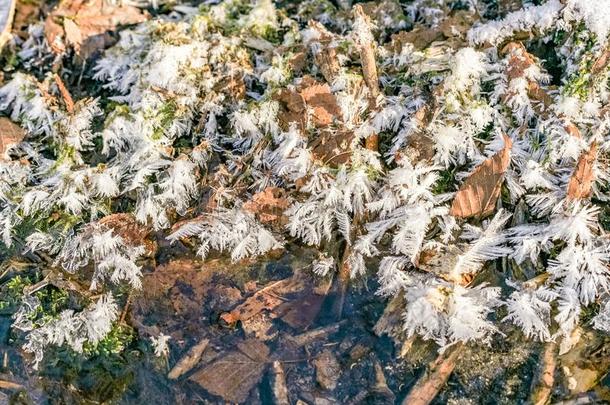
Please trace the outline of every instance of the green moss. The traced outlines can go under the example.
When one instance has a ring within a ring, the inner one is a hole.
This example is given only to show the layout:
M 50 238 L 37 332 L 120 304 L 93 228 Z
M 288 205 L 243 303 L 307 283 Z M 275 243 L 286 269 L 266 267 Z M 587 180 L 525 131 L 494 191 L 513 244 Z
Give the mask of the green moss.
M 21 302 L 24 289 L 28 286 L 33 284 L 32 278 L 26 276 L 16 275 L 6 282 L 0 289 L 0 310 L 7 310 L 13 308 Z
M 69 348 L 64 347 L 53 349 L 51 354 L 46 356 L 42 367 L 41 374 L 52 379 L 62 381 L 64 386 L 72 386 L 76 388 L 73 395 L 80 396 L 96 403 L 112 403 L 122 397 L 125 392 L 134 380 L 134 365 L 141 362 L 141 352 L 135 347 L 136 335 L 133 329 L 125 325 L 115 325 L 107 336 L 95 345 L 85 343 L 83 347 L 83 353 L 79 353 Z
M 98 356 L 107 356 L 119 354 L 121 353 L 135 341 L 136 337 L 135 331 L 129 326 L 125 324 L 115 324 L 110 332 L 100 341 L 94 344 L 86 342 L 83 347 L 83 352 L 87 357 Z
M 434 194 L 440 194 L 448 192 L 454 191 L 456 168 L 454 168 L 443 170 L 439 172 L 439 177 L 437 181 L 432 189 Z

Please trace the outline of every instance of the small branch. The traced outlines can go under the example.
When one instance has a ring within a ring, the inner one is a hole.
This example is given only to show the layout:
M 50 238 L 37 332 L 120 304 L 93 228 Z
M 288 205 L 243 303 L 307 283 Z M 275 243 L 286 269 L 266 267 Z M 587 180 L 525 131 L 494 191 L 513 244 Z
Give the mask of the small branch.
M 375 57 L 374 42 L 371 40 L 372 36 L 370 33 L 370 18 L 365 14 L 361 5 L 355 5 L 354 10 L 355 18 L 360 20 L 367 25 L 367 30 L 369 35 L 362 35 L 358 42 L 364 80 L 371 93 L 371 96 L 374 100 L 380 93 Z
M 554 382 L 554 375 L 557 362 L 557 344 L 554 342 L 549 342 L 545 344 L 540 363 L 540 372 L 532 388 L 529 402 L 534 405 L 543 405 L 547 403 L 551 395 Z
M 23 390 L 26 388 L 22 385 L 11 381 L 4 380 L 0 380 L 0 389 L 5 389 L 18 391 L 19 390 Z
M 199 361 L 209 343 L 209 339 L 203 339 L 198 343 L 189 349 L 187 353 L 182 357 L 170 371 L 168 374 L 168 378 L 171 380 L 177 379 L 192 369 Z
M 272 369 L 272 383 L 273 401 L 274 405 L 290 405 L 288 393 L 288 389 L 286 383 L 286 378 L 284 369 L 281 362 L 277 360 L 273 362 Z
M 426 374 L 419 379 L 406 398 L 402 401 L 402 405 L 426 405 L 432 402 L 448 380 L 456 365 L 457 360 L 461 353 L 463 348 L 463 343 L 459 343 L 449 348 L 442 354 L 431 364 L 430 369 Z
M 320 328 L 309 331 L 296 336 L 289 336 L 288 338 L 299 347 L 303 346 L 316 340 L 329 335 L 338 331 L 342 325 L 348 321 L 344 320 L 339 322 Z
M 63 98 L 67 110 L 71 115 L 74 111 L 75 104 L 68 90 L 59 75 L 56 72 L 53 77 Z

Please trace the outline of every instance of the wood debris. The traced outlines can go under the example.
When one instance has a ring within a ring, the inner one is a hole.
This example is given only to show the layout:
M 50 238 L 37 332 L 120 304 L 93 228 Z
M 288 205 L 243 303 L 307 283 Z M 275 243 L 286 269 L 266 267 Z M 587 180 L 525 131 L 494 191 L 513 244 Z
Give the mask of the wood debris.
M 202 339 L 201 341 L 189 349 L 187 353 L 182 357 L 170 371 L 168 374 L 168 379 L 177 379 L 191 370 L 200 360 L 202 355 L 209 343 L 209 339 Z
M 344 320 L 324 327 L 322 327 L 305 332 L 299 335 L 289 337 L 289 340 L 293 343 L 298 347 L 301 347 L 311 343 L 312 342 L 330 335 L 336 332 L 348 321 Z
M 0 0 L 0 51 L 11 37 L 11 32 L 13 19 L 15 14 L 15 8 L 18 0 Z
M 319 354 L 313 362 L 316 370 L 316 380 L 321 387 L 326 390 L 335 390 L 341 372 L 341 368 L 339 363 L 333 352 L 328 349 L 326 349 Z
M 290 405 L 288 390 L 286 383 L 286 377 L 285 373 L 284 368 L 281 362 L 276 360 L 272 365 L 272 376 L 271 380 L 273 397 L 273 401 L 274 405 Z
M 531 391 L 530 402 L 534 405 L 544 405 L 549 401 L 554 383 L 554 376 L 557 363 L 557 355 L 558 347 L 556 342 L 547 342 L 544 346 L 542 357 L 539 361 L 539 368 L 540 368 L 538 377 L 535 381 Z
M 452 347 L 445 350 L 430 366 L 428 371 L 420 378 L 404 400 L 402 401 L 402 405 L 426 405 L 431 403 L 443 387 L 456 366 L 457 361 L 462 351 L 463 347 L 462 343 L 457 343 Z
M 189 378 L 211 393 L 233 403 L 243 403 L 248 397 L 251 390 L 260 380 L 265 370 L 270 352 L 268 347 L 260 341 L 252 339 L 239 342 L 236 350 L 221 356 L 215 361 L 195 373 Z
M 509 136 L 504 135 L 504 147 L 494 155 L 486 160 L 477 167 L 464 182 L 454 197 L 451 208 L 450 214 L 459 218 L 482 217 L 492 214 L 495 210 L 496 203 L 500 195 L 501 187 L 505 173 L 509 165 L 512 145 L 512 141 Z

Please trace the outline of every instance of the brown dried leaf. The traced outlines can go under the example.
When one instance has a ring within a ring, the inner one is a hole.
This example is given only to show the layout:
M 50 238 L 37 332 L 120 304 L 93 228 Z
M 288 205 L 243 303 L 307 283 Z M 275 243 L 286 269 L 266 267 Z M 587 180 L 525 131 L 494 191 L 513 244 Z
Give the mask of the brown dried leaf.
M 73 113 L 74 111 L 75 104 L 68 90 L 59 75 L 56 72 L 53 77 L 65 103 L 66 109 L 69 113 Z
M 15 14 L 13 22 L 13 33 L 15 33 L 25 40 L 28 36 L 27 29 L 29 25 L 37 22 L 41 11 L 41 1 L 35 0 L 17 0 L 17 5 L 15 10 Z
M 25 137 L 25 133 L 23 129 L 18 125 L 14 123 L 9 119 L 5 117 L 0 117 L 0 160 L 8 160 L 8 152 L 12 146 L 20 143 Z
M 591 194 L 591 191 L 594 180 L 593 166 L 597 158 L 598 145 L 594 140 L 591 144 L 589 149 L 581 154 L 579 158 L 575 169 L 568 184 L 567 193 L 567 199 L 572 200 L 588 198 Z
M 244 403 L 248 397 L 250 391 L 263 375 L 270 352 L 268 347 L 263 343 L 255 339 L 249 339 L 238 344 L 238 350 L 230 352 L 194 374 L 189 378 L 211 393 L 233 403 Z
M 311 324 L 321 308 L 322 302 L 330 286 L 330 283 L 324 284 L 318 288 L 314 285 L 313 279 L 300 271 L 289 278 L 274 282 L 266 286 L 247 299 L 231 311 L 221 314 L 220 318 L 231 325 L 239 321 L 247 321 L 265 311 L 271 312 L 271 318 L 280 318 L 294 328 L 305 328 Z
M 324 163 L 333 167 L 349 162 L 352 150 L 351 148 L 351 144 L 354 138 L 354 132 L 347 130 L 340 130 L 334 131 L 327 129 L 325 129 L 309 142 L 314 157 Z
M 64 0 L 59 6 L 50 13 L 45 22 L 45 33 L 48 42 L 54 51 L 58 53 L 65 51 L 65 45 L 72 46 L 76 52 L 81 58 L 86 59 L 94 53 L 110 44 L 111 40 L 107 35 L 109 31 L 114 31 L 118 26 L 141 23 L 149 18 L 148 14 L 144 13 L 138 8 L 130 6 L 109 4 L 104 0 L 92 0 L 88 2 L 81 0 Z M 58 40 L 62 36 L 67 44 L 63 44 Z
M 604 71 L 608 66 L 610 62 L 610 47 L 607 47 L 602 53 L 596 60 L 592 66 L 591 68 L 591 72 L 594 76 Z
M 296 90 L 284 89 L 277 94 L 276 98 L 283 103 L 287 111 L 280 115 L 280 119 L 286 124 L 293 122 L 297 122 L 303 129 L 307 121 L 307 108 L 311 108 L 313 112 L 312 119 L 315 126 L 322 127 L 330 125 L 334 119 L 341 119 L 341 111 L 337 103 L 336 97 L 332 94 L 328 85 L 320 83 L 306 75 Z
M 309 86 L 302 89 L 301 94 L 307 106 L 313 109 L 313 119 L 315 124 L 319 126 L 325 126 L 331 124 L 334 118 L 339 118 L 341 115 L 341 111 L 338 105 L 335 97 L 330 91 L 330 87 L 326 84 L 319 84 L 315 82 Z
M 317 31 L 319 35 L 319 41 L 321 45 L 320 49 L 314 53 L 314 61 L 320 70 L 324 78 L 328 83 L 332 83 L 340 71 L 340 66 L 336 49 L 332 44 L 333 34 L 326 29 L 322 24 L 314 20 L 310 20 L 308 23 L 309 27 Z
M 288 207 L 290 203 L 283 195 L 284 191 L 277 187 L 267 187 L 265 190 L 254 195 L 252 199 L 244 204 L 243 207 L 245 210 L 254 214 L 258 217 L 261 222 L 266 223 L 278 221 L 282 222 L 287 218 L 282 214 Z
M 456 194 L 452 203 L 450 214 L 460 218 L 467 218 L 477 216 L 484 217 L 494 212 L 496 203 L 500 194 L 501 186 L 506 170 L 510 162 L 510 153 L 512 145 L 512 141 L 509 136 L 504 135 L 504 148 L 478 166 L 465 181 Z
M 99 220 L 98 223 L 107 227 L 113 231 L 113 233 L 121 237 L 127 245 L 135 246 L 144 245 L 146 250 L 145 253 L 149 256 L 153 256 L 157 250 L 157 242 L 151 239 L 152 230 L 151 228 L 141 224 L 137 221 L 134 215 L 126 213 L 116 213 L 114 214 L 108 215 Z
M 408 43 L 411 43 L 416 49 L 421 50 L 425 49 L 431 44 L 436 41 L 443 39 L 443 34 L 439 27 L 431 28 L 426 28 L 418 27 L 411 31 L 401 31 L 391 36 L 390 49 L 395 52 L 401 52 L 402 48 Z

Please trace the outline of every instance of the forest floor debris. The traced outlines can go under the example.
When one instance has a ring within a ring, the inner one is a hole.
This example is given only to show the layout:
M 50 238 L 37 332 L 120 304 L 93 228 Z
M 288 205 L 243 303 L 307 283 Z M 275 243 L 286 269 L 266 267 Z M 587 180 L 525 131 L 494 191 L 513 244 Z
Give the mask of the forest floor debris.
M 229 402 L 263 404 L 448 403 L 594 401 L 610 398 L 606 333 L 610 332 L 608 174 L 610 3 L 581 0 L 512 1 L 384 0 L 380 2 L 231 0 L 193 5 L 153 0 L 13 0 L 0 2 L 0 353 L 0 402 L 43 402 L 46 396 L 63 403 Z

